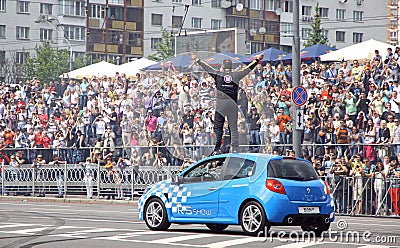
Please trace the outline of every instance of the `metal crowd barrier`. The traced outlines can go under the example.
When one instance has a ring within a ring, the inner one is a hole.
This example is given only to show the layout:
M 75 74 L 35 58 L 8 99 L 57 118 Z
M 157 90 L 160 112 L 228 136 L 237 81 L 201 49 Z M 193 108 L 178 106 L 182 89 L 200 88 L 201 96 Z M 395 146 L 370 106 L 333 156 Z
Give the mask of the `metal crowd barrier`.
M 400 178 L 357 177 L 352 177 L 338 176 L 325 176 L 321 178 L 327 182 L 331 189 L 331 193 L 334 197 L 336 213 L 343 215 L 381 216 L 392 217 L 400 217 Z
M 116 168 L 108 170 L 98 164 L 91 164 L 87 166 L 93 172 L 91 177 L 85 176 L 85 168 L 79 164 L 43 165 L 33 169 L 30 163 L 22 165 L 17 169 L 3 163 L 1 166 L 1 195 L 28 195 L 39 196 L 45 194 L 58 194 L 67 197 L 67 195 L 86 195 L 87 187 L 88 184 L 93 191 L 93 197 L 98 197 L 115 196 L 118 190 L 123 193 L 124 198 L 128 197 L 130 198 L 142 191 L 149 185 L 168 178 L 174 178 L 181 170 L 181 166 L 168 166 L 164 167 L 144 166 L 137 168 L 132 166 L 128 166 L 124 168 Z

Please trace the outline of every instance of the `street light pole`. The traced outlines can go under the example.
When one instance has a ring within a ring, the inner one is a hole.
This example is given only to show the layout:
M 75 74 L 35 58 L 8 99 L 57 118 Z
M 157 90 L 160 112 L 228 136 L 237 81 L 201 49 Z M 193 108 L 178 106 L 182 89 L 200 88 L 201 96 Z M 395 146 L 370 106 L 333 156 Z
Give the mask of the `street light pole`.
M 67 43 L 69 47 L 69 71 L 72 71 L 72 64 L 73 52 L 73 48 L 71 43 L 65 36 L 63 31 L 62 36 L 63 38 Z M 52 21 L 55 20 L 57 21 L 60 26 L 61 24 L 56 17 L 51 19 L 47 19 L 46 21 L 58 34 L 59 32 L 59 31 L 57 27 L 52 24 Z
M 293 0 L 293 32 L 294 38 L 293 36 L 292 57 L 292 86 L 295 87 L 300 85 L 300 41 L 299 18 L 299 0 Z M 302 131 L 295 128 L 293 128 L 293 149 L 297 157 L 302 157 L 301 141 L 301 137 Z M 291 117 L 294 127 L 295 125 L 296 117 L 296 113 L 299 108 L 292 101 L 292 113 Z
M 39 18 L 35 19 L 35 23 L 43 23 L 45 22 L 49 24 L 52 28 L 54 30 L 58 33 L 59 31 L 57 27 L 52 24 L 52 21 L 57 21 L 58 24 L 61 25 L 57 18 L 44 16 L 45 15 L 40 15 Z M 69 71 L 72 71 L 72 67 L 73 49 L 71 42 L 70 43 L 69 39 L 65 38 L 64 33 L 64 31 L 62 35 L 63 38 L 67 43 L 69 47 Z

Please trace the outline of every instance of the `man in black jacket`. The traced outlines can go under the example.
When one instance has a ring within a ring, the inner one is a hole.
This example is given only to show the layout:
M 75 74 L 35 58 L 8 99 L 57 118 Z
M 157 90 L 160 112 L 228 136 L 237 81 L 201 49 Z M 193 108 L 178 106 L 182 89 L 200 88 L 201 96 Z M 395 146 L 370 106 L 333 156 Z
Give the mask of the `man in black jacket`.
M 217 70 L 198 58 L 196 54 L 192 54 L 192 58 L 206 71 L 214 78 L 217 91 L 217 104 L 215 113 L 214 130 L 216 138 L 216 142 L 214 150 L 211 155 L 222 153 L 220 149 L 221 148 L 223 129 L 223 125 L 225 121 L 225 117 L 227 116 L 231 137 L 232 152 L 237 152 L 238 146 L 238 132 L 237 128 L 238 110 L 238 103 L 237 105 L 239 86 L 239 81 L 252 70 L 255 68 L 259 61 L 263 59 L 263 54 L 259 54 L 249 65 L 237 71 L 232 71 L 232 61 L 228 59 L 223 61 L 220 70 Z

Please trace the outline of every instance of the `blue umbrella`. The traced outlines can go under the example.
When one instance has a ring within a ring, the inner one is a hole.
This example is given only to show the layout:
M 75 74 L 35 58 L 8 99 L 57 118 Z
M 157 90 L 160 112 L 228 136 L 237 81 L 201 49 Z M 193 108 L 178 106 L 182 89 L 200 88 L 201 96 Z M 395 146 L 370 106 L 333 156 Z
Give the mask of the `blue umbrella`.
M 221 52 L 223 53 L 218 53 L 204 59 L 203 61 L 204 61 L 208 64 L 214 67 L 220 66 L 224 60 L 229 59 L 232 61 L 233 66 L 237 66 L 241 64 L 242 64 L 240 60 L 242 57 L 243 56 L 234 53 L 228 52 Z
M 280 55 L 286 55 L 287 53 L 277 49 L 273 48 L 269 48 L 260 52 L 254 53 L 244 57 L 240 60 L 242 63 L 246 63 L 247 64 L 254 60 L 258 54 L 263 53 L 264 55 L 264 57 L 262 61 L 263 64 L 268 63 L 266 62 L 270 63 L 278 59 Z
M 318 44 L 302 49 L 300 54 L 301 58 L 301 61 L 307 63 L 307 62 L 311 63 L 319 59 L 320 56 L 330 52 L 333 51 L 337 50 L 336 48 L 328 46 L 321 44 Z M 291 63 L 292 59 L 292 54 L 288 54 L 288 55 L 282 58 L 282 60 L 285 64 L 287 63 Z
M 141 70 L 146 71 L 151 70 L 155 71 L 160 70 L 168 70 L 170 66 L 174 68 L 174 69 L 179 71 L 184 72 L 190 71 L 189 67 L 192 63 L 193 61 L 190 55 L 179 55 L 174 57 L 166 59 L 153 65 L 146 67 Z

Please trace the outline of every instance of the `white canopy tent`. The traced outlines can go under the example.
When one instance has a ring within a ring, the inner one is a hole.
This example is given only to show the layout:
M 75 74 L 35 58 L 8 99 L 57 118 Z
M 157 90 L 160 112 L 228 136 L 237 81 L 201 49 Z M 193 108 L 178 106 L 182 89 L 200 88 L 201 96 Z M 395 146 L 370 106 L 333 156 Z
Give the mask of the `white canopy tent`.
M 111 77 L 115 76 L 115 73 L 119 70 L 117 65 L 112 64 L 105 61 L 102 61 L 97 63 L 86 66 L 72 71 L 68 73 L 68 77 L 70 78 L 81 79 L 84 77 L 92 78 L 90 77 L 95 76 L 100 77 L 105 75 L 106 76 Z M 59 76 L 62 77 L 64 76 Z
M 157 62 L 145 58 L 141 58 L 137 60 L 136 60 L 120 65 L 118 68 L 119 73 L 125 73 L 127 77 L 135 77 L 138 72 L 143 68 L 150 66 L 157 63 Z
M 384 58 L 387 54 L 387 48 L 391 47 L 394 53 L 395 47 L 385 43 L 370 39 L 370 40 L 349 46 L 320 56 L 321 61 L 331 61 L 354 60 L 362 60 L 366 58 L 371 59 L 375 56 L 375 50 L 378 50 L 380 55 Z

